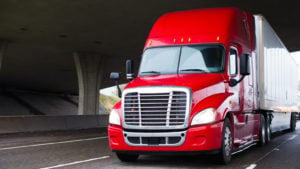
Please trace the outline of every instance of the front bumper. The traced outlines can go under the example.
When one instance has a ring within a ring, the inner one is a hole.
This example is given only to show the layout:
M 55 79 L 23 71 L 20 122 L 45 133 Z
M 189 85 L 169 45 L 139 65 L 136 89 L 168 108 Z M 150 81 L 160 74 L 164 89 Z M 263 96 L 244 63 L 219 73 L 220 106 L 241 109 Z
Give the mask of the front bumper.
M 121 151 L 144 152 L 155 152 L 159 151 L 166 152 L 179 151 L 186 152 L 193 151 L 197 152 L 202 151 L 207 151 L 219 149 L 221 148 L 222 131 L 223 125 L 223 121 L 217 123 L 205 125 L 191 127 L 184 131 L 164 132 L 152 132 L 154 133 L 144 132 L 140 131 L 135 133 L 134 132 L 124 132 L 120 126 L 109 125 L 108 129 L 109 141 L 110 148 L 114 151 Z M 135 136 L 139 135 L 143 136 L 144 134 L 149 137 L 151 134 L 154 138 L 159 136 L 168 138 L 170 136 L 184 135 L 184 138 L 177 144 L 167 144 L 168 142 L 167 140 L 165 144 L 159 144 L 155 145 L 150 143 L 148 144 L 142 143 L 137 143 L 136 145 L 132 144 L 128 144 L 128 133 L 131 136 Z

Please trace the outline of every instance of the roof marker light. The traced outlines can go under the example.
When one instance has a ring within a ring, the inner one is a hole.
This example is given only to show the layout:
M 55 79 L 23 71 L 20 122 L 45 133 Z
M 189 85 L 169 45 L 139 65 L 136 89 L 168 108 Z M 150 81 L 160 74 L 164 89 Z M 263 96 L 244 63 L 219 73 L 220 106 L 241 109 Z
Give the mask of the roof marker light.
M 220 36 L 217 36 L 217 41 L 221 40 L 220 39 Z
M 192 40 L 191 38 L 188 38 L 188 39 L 189 44 Z
M 173 40 L 173 41 L 175 44 L 177 40 L 176 39 L 175 37 Z
M 149 40 L 148 45 L 149 46 L 153 45 L 152 44 L 152 40 Z
M 181 41 L 182 44 L 184 42 L 184 38 L 181 38 L 180 42 Z

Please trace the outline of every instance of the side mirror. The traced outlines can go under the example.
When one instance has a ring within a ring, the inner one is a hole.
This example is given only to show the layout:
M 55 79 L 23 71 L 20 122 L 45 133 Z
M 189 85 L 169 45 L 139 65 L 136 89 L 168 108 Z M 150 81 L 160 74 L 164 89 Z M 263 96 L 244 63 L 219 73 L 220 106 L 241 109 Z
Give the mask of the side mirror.
M 110 74 L 110 78 L 111 80 L 115 80 L 115 82 L 117 89 L 118 92 L 117 93 L 120 98 L 121 98 L 122 95 L 121 90 L 119 85 L 120 73 L 118 72 L 111 72 Z
M 119 80 L 120 78 L 120 73 L 118 72 L 111 72 L 110 75 L 110 79 L 113 80 Z
M 249 55 L 247 54 L 241 54 L 240 57 L 240 74 L 244 76 L 249 75 L 250 75 L 250 62 Z
M 134 67 L 133 60 L 127 60 L 126 63 L 126 76 L 127 80 L 131 80 L 134 79 Z
M 229 86 L 233 87 L 234 86 L 241 82 L 244 78 L 245 76 L 250 75 L 250 56 L 247 54 L 241 54 L 240 57 L 240 74 L 242 75 L 241 79 L 238 80 L 234 79 L 230 79 L 229 84 Z

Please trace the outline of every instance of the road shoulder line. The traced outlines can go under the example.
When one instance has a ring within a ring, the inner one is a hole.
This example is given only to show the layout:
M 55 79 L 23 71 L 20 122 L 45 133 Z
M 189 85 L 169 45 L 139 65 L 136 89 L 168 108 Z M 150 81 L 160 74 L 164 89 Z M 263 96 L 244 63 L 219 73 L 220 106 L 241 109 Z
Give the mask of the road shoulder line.
M 76 142 L 91 141 L 93 140 L 104 139 L 108 137 L 106 136 L 102 137 L 98 137 L 83 139 L 70 140 L 64 141 L 55 142 L 45 143 L 38 144 L 28 145 L 21 146 L 9 147 L 0 148 L 0 151 L 7 150 L 17 149 L 24 148 L 34 147 L 45 146 L 59 144 L 73 143 Z
M 89 162 L 98 160 L 105 159 L 109 158 L 111 156 L 104 156 L 102 157 L 89 159 L 80 161 L 77 161 L 69 163 L 61 164 L 53 166 L 41 168 L 39 169 L 50 169 L 63 167 L 68 166 L 79 164 Z

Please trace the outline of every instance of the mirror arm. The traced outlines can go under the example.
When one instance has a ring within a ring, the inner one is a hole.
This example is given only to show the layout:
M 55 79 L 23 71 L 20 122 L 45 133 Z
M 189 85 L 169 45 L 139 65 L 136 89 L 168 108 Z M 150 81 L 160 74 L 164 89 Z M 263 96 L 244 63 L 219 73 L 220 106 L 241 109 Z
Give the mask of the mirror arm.
M 237 82 L 237 84 L 241 82 L 245 77 L 247 75 L 242 75 L 241 80 L 240 78 Z
M 115 81 L 115 82 L 117 89 L 118 93 L 117 91 L 118 97 L 122 98 L 120 97 L 122 97 L 122 93 L 120 88 L 118 80 Z
M 235 79 L 231 79 L 230 82 L 229 80 L 229 86 L 233 87 L 239 83 L 244 79 L 246 75 L 242 75 L 242 76 L 237 82 Z M 235 80 L 233 81 L 232 82 L 231 80 Z

